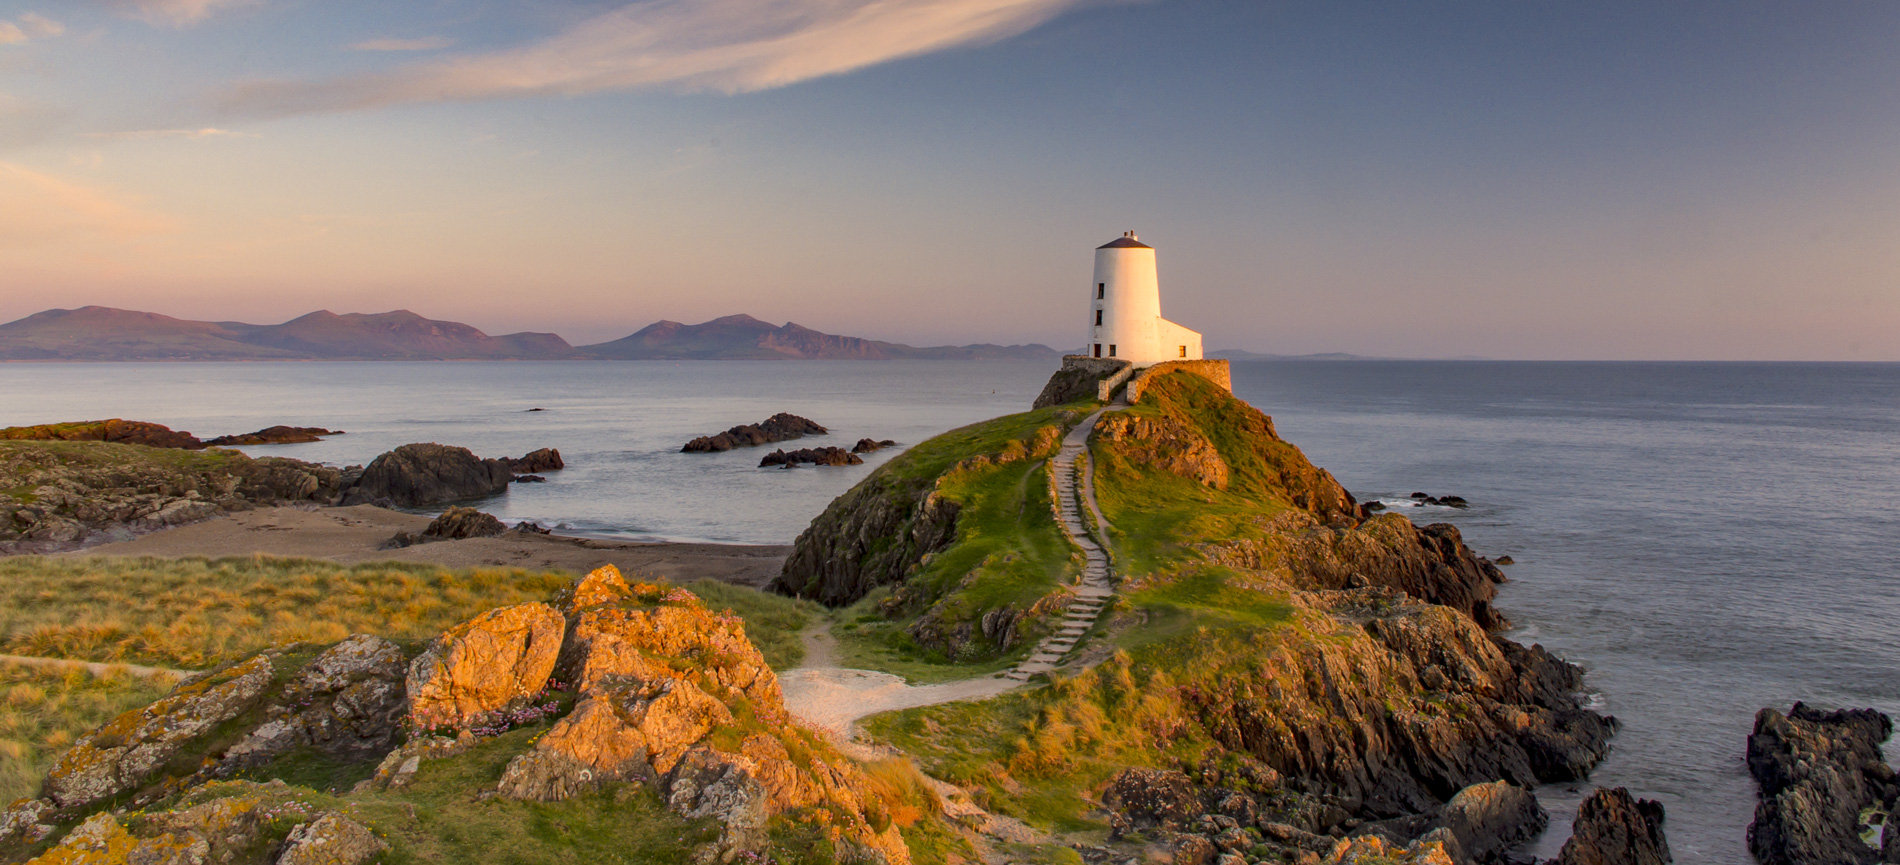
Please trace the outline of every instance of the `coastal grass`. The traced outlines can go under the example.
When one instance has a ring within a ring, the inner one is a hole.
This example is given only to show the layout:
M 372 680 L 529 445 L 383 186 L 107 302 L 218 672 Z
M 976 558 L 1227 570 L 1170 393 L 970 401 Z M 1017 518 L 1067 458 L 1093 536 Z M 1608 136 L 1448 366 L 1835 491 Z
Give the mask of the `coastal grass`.
M 215 448 L 196 450 L 151 447 L 117 442 L 85 441 L 0 440 L 0 484 L 10 480 L 22 483 L 29 472 L 54 466 L 102 469 L 149 467 L 196 473 L 223 469 L 233 463 L 248 461 L 249 457 L 238 451 Z
M 371 633 L 400 641 L 422 642 L 492 607 L 544 600 L 575 579 L 565 572 L 499 568 L 452 569 L 412 563 L 345 565 L 316 560 L 256 556 L 216 559 L 14 557 L 0 560 L 0 651 L 11 654 L 111 662 L 129 662 L 180 669 L 203 669 L 237 660 L 270 646 L 293 642 L 334 643 L 353 633 Z
M 119 666 L 95 675 L 82 665 L 31 665 L 15 662 L 0 662 L 0 803 L 36 794 L 42 778 L 58 755 L 84 733 L 126 711 L 149 704 L 168 692 L 179 679 L 169 674 L 138 674 Z

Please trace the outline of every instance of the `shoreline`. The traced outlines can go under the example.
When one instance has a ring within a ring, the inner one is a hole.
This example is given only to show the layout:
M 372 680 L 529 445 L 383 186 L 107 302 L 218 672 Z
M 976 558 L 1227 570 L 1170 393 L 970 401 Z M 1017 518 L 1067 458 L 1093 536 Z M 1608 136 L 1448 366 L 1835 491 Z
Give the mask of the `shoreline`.
M 684 542 L 640 542 L 513 532 L 497 537 L 445 540 L 393 549 L 380 548 L 398 531 L 422 532 L 432 518 L 368 505 L 340 507 L 266 506 L 142 534 L 133 538 L 44 555 L 63 557 L 234 557 L 255 555 L 323 559 L 349 565 L 384 561 L 434 564 L 446 567 L 514 567 L 584 573 L 608 563 L 628 572 L 653 574 L 681 584 L 704 578 L 758 589 L 778 574 L 791 546 Z

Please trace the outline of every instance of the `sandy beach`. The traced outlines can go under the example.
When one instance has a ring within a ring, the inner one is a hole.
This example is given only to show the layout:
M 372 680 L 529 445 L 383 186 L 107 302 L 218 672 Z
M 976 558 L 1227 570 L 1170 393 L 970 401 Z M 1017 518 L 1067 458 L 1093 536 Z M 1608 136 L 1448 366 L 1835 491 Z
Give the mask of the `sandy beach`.
M 71 556 L 227 557 L 256 555 L 318 558 L 349 564 L 377 561 L 425 562 L 450 567 L 501 566 L 583 572 L 611 562 L 624 572 L 654 574 L 679 583 L 705 578 L 754 587 L 762 586 L 778 573 L 791 547 L 697 543 L 639 543 L 511 532 L 500 537 L 442 541 L 397 549 L 380 549 L 399 529 L 420 533 L 431 521 L 426 517 L 366 505 L 331 508 L 273 507 L 241 512 L 200 523 L 159 531 L 132 539 L 61 554 Z

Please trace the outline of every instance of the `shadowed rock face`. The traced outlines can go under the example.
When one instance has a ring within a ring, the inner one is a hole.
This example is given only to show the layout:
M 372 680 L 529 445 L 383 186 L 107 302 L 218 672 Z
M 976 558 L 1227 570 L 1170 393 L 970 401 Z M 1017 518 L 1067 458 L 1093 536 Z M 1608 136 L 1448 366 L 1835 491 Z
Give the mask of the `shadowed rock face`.
M 1651 800 L 1635 800 L 1624 787 L 1598 789 L 1582 802 L 1571 836 L 1552 865 L 1666 865 L 1672 861 L 1663 829 L 1664 814 L 1661 804 Z
M 299 747 L 311 747 L 328 754 L 353 760 L 381 754 L 393 746 L 404 710 L 406 657 L 400 646 L 377 636 L 360 634 L 352 636 L 318 656 L 293 678 L 265 710 L 266 721 L 225 753 L 220 775 L 228 775 L 245 766 L 259 765 Z
M 365 468 L 361 477 L 344 494 L 341 504 L 350 505 L 387 501 L 403 507 L 415 507 L 485 497 L 505 492 L 513 476 L 510 466 L 504 460 L 479 458 L 467 449 L 431 443 L 407 444 L 379 456 Z
M 1749 848 L 1762 865 L 1805 865 L 1812 864 L 1900 862 L 1900 827 L 1889 827 L 1885 833 L 1887 856 L 1860 841 L 1860 812 L 1871 806 L 1883 806 L 1890 814 L 1900 802 L 1900 777 L 1885 763 L 1881 745 L 1892 734 L 1892 719 L 1873 709 L 1822 711 L 1797 702 L 1786 715 L 1772 708 L 1761 709 L 1748 742 L 1747 763 L 1759 786 L 1759 802 L 1748 832 Z

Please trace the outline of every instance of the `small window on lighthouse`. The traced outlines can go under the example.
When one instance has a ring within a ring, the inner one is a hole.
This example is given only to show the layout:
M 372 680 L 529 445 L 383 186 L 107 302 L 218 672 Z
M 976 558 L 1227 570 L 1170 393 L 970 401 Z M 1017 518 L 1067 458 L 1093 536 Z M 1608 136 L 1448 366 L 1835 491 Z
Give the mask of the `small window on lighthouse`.
M 1105 283 L 1098 283 L 1097 299 L 1103 299 L 1105 296 Z
M 1094 324 L 1097 326 L 1101 326 L 1103 322 L 1103 310 L 1095 310 L 1095 319 Z
M 1102 357 L 1102 348 L 1101 344 L 1093 344 L 1093 353 L 1094 357 L 1098 358 Z
M 1109 344 L 1109 357 L 1116 357 L 1116 352 L 1117 346 L 1114 344 Z
M 1179 347 L 1179 358 L 1187 358 L 1187 346 L 1183 345 Z

